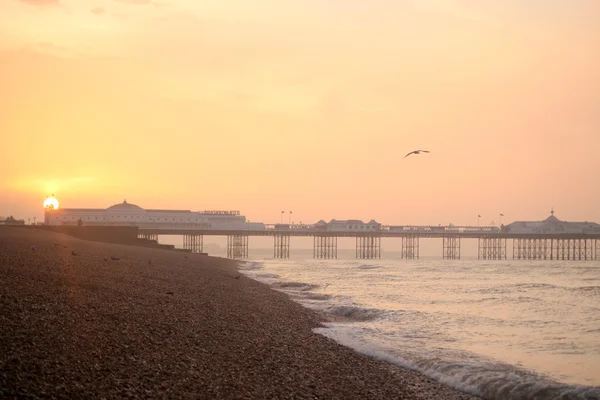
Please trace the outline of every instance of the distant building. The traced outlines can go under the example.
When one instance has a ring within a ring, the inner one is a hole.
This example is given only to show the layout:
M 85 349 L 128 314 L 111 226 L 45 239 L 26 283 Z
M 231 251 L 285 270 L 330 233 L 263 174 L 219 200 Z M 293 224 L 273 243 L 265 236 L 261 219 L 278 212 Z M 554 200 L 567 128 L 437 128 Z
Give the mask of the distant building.
M 562 221 L 554 216 L 554 209 L 549 217 L 542 221 L 516 221 L 502 228 L 503 232 L 516 233 L 541 233 L 552 234 L 571 233 L 594 234 L 600 234 L 600 224 L 593 222 L 572 222 Z
M 240 215 L 239 211 L 224 211 L 220 210 L 208 211 L 173 210 L 157 209 L 144 209 L 134 204 L 128 203 L 125 199 L 122 203 L 116 204 L 105 209 L 81 208 L 62 208 L 45 211 L 45 225 L 70 225 L 97 226 L 136 226 L 149 229 L 219 229 L 223 230 L 230 229 L 264 229 L 264 224 L 247 222 L 245 217 Z
M 367 224 L 360 220 L 337 220 L 333 219 L 328 223 L 322 220 L 318 221 L 315 225 L 315 228 L 332 232 L 366 232 L 379 230 L 381 228 L 381 224 L 376 222 L 375 220 L 371 220 Z
M 24 225 L 26 221 L 22 220 L 18 220 L 13 217 L 14 216 L 9 216 L 8 218 L 4 219 L 0 219 L 0 224 L 5 225 Z

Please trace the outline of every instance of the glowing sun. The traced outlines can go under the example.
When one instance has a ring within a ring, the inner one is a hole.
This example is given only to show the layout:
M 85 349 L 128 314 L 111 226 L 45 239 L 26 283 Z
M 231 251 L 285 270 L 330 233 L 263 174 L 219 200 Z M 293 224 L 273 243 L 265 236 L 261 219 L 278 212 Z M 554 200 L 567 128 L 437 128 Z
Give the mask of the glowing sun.
M 59 204 L 57 199 L 53 197 L 50 197 L 46 199 L 43 204 L 44 209 L 51 210 L 55 210 L 59 208 Z

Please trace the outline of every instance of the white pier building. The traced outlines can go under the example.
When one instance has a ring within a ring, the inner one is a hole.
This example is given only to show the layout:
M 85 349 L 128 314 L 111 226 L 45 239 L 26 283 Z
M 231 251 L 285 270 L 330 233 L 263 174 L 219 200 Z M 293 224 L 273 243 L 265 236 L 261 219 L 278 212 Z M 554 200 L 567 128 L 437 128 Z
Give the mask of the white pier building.
M 219 230 L 264 230 L 264 223 L 249 222 L 237 211 L 227 211 L 213 210 L 201 211 L 181 210 L 145 209 L 124 200 L 123 203 L 113 205 L 105 209 L 83 208 L 71 208 L 45 209 L 45 225 L 74 225 L 97 226 L 137 226 L 143 229 L 179 229 L 183 230 L 196 229 Z

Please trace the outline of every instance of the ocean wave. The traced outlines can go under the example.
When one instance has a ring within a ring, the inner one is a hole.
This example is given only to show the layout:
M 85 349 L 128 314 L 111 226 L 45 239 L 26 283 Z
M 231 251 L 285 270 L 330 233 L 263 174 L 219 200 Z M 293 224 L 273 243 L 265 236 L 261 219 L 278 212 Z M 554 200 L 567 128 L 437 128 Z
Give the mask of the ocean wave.
M 512 303 L 516 304 L 533 303 L 543 303 L 545 299 L 536 297 L 524 296 L 511 297 L 509 296 L 504 296 L 499 299 L 500 303 L 504 304 L 508 304 Z
M 309 291 L 319 287 L 320 286 L 312 284 L 297 282 L 277 282 L 272 285 L 275 289 L 276 288 L 287 290 L 304 291 Z
M 331 306 L 333 307 L 328 307 L 323 310 L 326 314 L 329 314 L 337 317 L 341 317 L 352 320 L 357 321 L 370 321 L 378 318 L 382 315 L 383 311 L 382 310 L 363 308 L 355 306 Z
M 510 292 L 510 290 L 505 287 L 485 287 L 487 288 L 482 288 L 474 290 L 473 293 L 486 294 L 502 294 Z
M 372 265 L 364 264 L 357 267 L 359 268 L 357 269 L 366 270 L 381 268 L 381 266 L 377 265 Z
M 321 300 L 323 301 L 332 299 L 332 296 L 328 294 L 321 293 L 307 292 L 301 292 L 294 295 L 302 299 L 311 300 Z
M 263 273 L 259 274 L 256 274 L 256 278 L 261 278 L 276 279 L 280 277 L 279 275 L 271 273 Z
M 430 360 L 414 363 L 415 369 L 456 388 L 490 399 L 584 399 L 588 400 L 600 398 L 600 387 L 562 384 L 547 380 L 536 374 L 507 365 L 502 364 L 492 365 L 477 365 L 462 363 L 449 363 L 438 360 Z
M 238 269 L 241 270 L 253 270 L 262 269 L 264 264 L 263 262 L 238 262 Z
M 570 385 L 554 382 L 532 372 L 517 367 L 502 363 L 494 364 L 481 363 L 469 360 L 450 362 L 438 358 L 423 360 L 412 360 L 381 350 L 374 346 L 365 343 L 335 329 L 327 328 L 314 328 L 315 332 L 330 338 L 345 346 L 349 347 L 360 353 L 406 368 L 420 372 L 430 377 L 464 392 L 473 394 L 484 398 L 497 400 L 520 399 L 592 400 L 600 400 L 600 387 L 596 386 Z
M 560 286 L 552 285 L 553 284 L 537 283 L 521 283 L 512 285 L 511 286 L 521 289 L 551 289 L 560 288 Z
M 568 289 L 569 291 L 577 293 L 581 293 L 589 295 L 600 295 L 600 286 L 582 286 L 580 287 L 573 287 Z
M 564 288 L 562 286 L 558 286 L 550 284 L 538 283 L 518 283 L 516 284 L 508 284 L 482 288 L 474 290 L 473 293 L 488 294 L 500 294 L 514 292 L 515 290 L 519 291 L 532 289 L 543 290 L 548 290 L 560 288 Z
M 494 302 L 500 300 L 500 298 L 496 297 L 483 297 L 478 299 L 474 299 L 464 300 L 460 301 L 460 303 L 466 303 L 464 304 L 473 303 L 481 303 Z

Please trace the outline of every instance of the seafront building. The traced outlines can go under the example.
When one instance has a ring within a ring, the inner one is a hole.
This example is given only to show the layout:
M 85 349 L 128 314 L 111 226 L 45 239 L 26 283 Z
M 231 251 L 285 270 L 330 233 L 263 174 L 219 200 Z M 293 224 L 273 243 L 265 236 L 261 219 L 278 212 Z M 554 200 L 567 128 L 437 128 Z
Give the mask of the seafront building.
M 13 216 L 10 216 L 6 218 L 0 217 L 0 225 L 24 225 L 25 223 L 25 221 L 23 219 L 19 220 L 14 218 Z
M 340 231 L 344 232 L 353 231 L 363 232 L 368 231 L 375 231 L 381 229 L 381 224 L 373 220 L 366 223 L 360 220 L 340 220 L 332 219 L 328 224 L 323 220 L 318 221 L 314 226 L 315 229 L 321 230 L 325 230 L 333 232 Z
M 516 221 L 502 228 L 503 232 L 511 233 L 534 234 L 565 234 L 569 233 L 576 234 L 600 234 L 600 224 L 593 222 L 569 222 L 559 220 L 554 214 L 554 209 L 549 217 L 542 221 Z
M 241 229 L 264 229 L 264 224 L 249 222 L 237 211 L 210 210 L 206 211 L 147 209 L 125 201 L 111 206 L 105 209 L 87 208 L 69 208 L 47 209 L 45 213 L 45 225 L 55 225 L 120 226 L 137 226 L 143 229 L 226 229 L 234 230 Z

